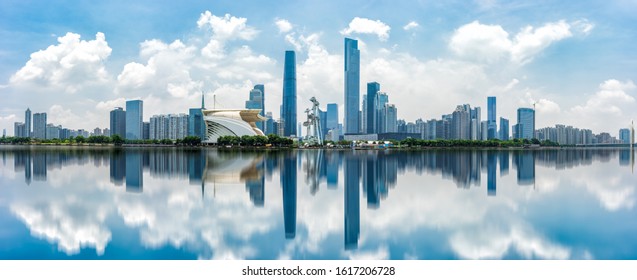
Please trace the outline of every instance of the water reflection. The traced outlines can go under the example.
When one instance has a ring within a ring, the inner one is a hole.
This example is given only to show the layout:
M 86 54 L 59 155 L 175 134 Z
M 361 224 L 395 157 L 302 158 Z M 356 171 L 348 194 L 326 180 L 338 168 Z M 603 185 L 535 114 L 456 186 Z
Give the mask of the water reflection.
M 139 232 L 140 244 L 149 255 L 141 258 L 158 258 L 149 249 L 166 247 L 189 251 L 201 258 L 349 258 L 359 257 L 390 258 L 637 258 L 637 253 L 601 254 L 587 241 L 570 242 L 553 236 L 570 236 L 570 230 L 586 228 L 589 220 L 580 217 L 602 217 L 610 222 L 623 235 L 637 233 L 637 223 L 626 223 L 619 217 L 634 215 L 636 182 L 624 166 L 630 165 L 631 156 L 628 150 L 595 149 L 519 150 L 341 151 L 324 150 L 254 151 L 232 151 L 209 149 L 150 149 L 2 147 L 2 186 L 16 186 L 16 179 L 42 193 L 34 199 L 25 189 L 7 187 L 0 190 L 7 199 L 0 202 L 38 238 L 56 244 L 70 257 L 87 247 L 96 249 L 99 257 L 121 241 L 110 232 L 122 227 Z M 551 224 L 549 217 L 555 216 L 580 222 L 563 233 L 563 224 Z M 550 212 L 562 203 L 573 204 L 575 213 Z M 78 206 L 78 197 L 91 197 L 95 209 Z M 579 205 L 590 205 L 593 196 L 602 207 L 595 212 Z M 637 251 L 637 240 L 615 246 L 632 246 Z M 12 252 L 0 251 L 0 258 L 12 258 Z M 573 188 L 585 189 L 589 196 L 576 192 Z M 55 209 L 64 209 L 64 215 L 58 215 Z M 100 182 L 100 174 L 104 174 L 107 182 Z M 120 253 L 105 258 L 122 258 Z M 594 234 L 605 234 L 598 230 L 589 230 Z M 514 170 L 509 177 L 510 160 Z M 6 169 L 13 159 L 13 168 Z

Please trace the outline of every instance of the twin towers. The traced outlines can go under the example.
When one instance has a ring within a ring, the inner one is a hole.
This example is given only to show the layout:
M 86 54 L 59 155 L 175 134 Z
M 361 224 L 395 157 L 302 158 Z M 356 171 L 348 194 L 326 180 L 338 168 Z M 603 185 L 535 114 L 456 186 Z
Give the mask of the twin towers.
M 345 110 L 344 125 L 346 134 L 356 134 L 360 132 L 360 111 L 359 107 L 360 101 L 360 52 L 358 48 L 358 41 L 353 39 L 345 38 L 344 64 L 345 80 L 344 84 L 345 100 Z M 297 106 L 296 67 L 296 57 L 294 51 L 288 50 L 285 54 L 283 84 L 283 100 L 281 108 L 281 115 L 283 130 L 283 135 L 288 136 L 297 135 L 297 114 L 296 110 Z

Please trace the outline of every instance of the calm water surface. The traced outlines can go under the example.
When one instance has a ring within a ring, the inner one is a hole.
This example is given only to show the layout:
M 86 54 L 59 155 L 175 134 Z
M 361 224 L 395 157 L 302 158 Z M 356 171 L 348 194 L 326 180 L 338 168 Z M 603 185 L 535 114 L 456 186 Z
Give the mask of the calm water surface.
M 91 148 L 0 146 L 0 259 L 637 259 L 637 176 L 634 172 L 634 160 L 628 149 L 585 149 L 504 151 L 470 150 L 388 151 L 335 151 L 325 150 L 275 151 L 229 151 L 210 149 L 146 148 Z

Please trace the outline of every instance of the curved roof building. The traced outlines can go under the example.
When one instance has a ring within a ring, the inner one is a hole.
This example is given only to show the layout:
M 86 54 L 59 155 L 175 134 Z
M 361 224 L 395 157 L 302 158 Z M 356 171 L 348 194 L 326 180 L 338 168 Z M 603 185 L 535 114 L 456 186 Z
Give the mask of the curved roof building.
M 259 115 L 261 109 L 214 109 L 212 110 L 203 110 L 203 117 L 206 127 L 206 136 L 203 142 L 206 143 L 217 143 L 217 139 L 222 136 L 242 136 L 246 135 L 253 136 L 265 136 L 263 132 L 256 126 L 256 122 L 268 120 L 267 119 Z

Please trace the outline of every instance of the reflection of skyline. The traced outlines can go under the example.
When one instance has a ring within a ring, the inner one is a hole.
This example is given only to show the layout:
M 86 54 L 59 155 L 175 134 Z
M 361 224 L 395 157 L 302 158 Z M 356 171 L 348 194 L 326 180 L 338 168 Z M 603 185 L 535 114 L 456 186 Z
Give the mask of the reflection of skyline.
M 58 206 L 68 204 L 75 205 L 74 195 L 99 199 L 96 195 L 84 195 L 85 191 L 115 196 L 118 208 L 107 208 L 118 213 L 132 229 L 140 228 L 140 233 L 147 234 L 142 240 L 175 240 L 188 243 L 184 238 L 185 223 L 194 216 L 185 218 L 184 223 L 176 223 L 174 229 L 169 222 L 159 222 L 164 226 L 159 226 L 155 217 L 165 220 L 178 219 L 180 211 L 205 217 L 192 223 L 198 225 L 217 214 L 229 219 L 237 219 L 226 223 L 210 223 L 206 228 L 222 228 L 251 232 L 277 244 L 288 239 L 296 239 L 286 244 L 302 256 L 307 249 L 296 247 L 316 239 L 338 241 L 342 232 L 344 245 L 335 246 L 340 250 L 347 249 L 346 255 L 373 251 L 370 247 L 378 238 L 383 239 L 383 233 L 404 232 L 393 218 L 408 217 L 414 212 L 414 225 L 407 226 L 408 230 L 416 225 L 445 225 L 446 221 L 436 219 L 441 214 L 428 208 L 444 206 L 439 211 L 447 211 L 446 206 L 455 207 L 446 202 L 446 198 L 455 197 L 454 201 L 462 203 L 476 203 L 475 208 L 485 204 L 478 197 L 497 194 L 498 198 L 494 203 L 487 203 L 494 213 L 501 212 L 502 202 L 529 194 L 525 188 L 511 188 L 518 179 L 534 178 L 536 173 L 540 176 L 535 182 L 541 190 L 552 190 L 552 192 L 537 192 L 533 197 L 554 196 L 558 190 L 560 194 L 571 191 L 560 187 L 566 182 L 548 182 L 539 175 L 548 174 L 557 175 L 574 173 L 557 171 L 549 172 L 544 168 L 526 170 L 530 163 L 549 166 L 558 166 L 549 159 L 565 159 L 577 161 L 579 157 L 586 156 L 585 162 L 609 161 L 602 170 L 613 170 L 617 165 L 623 151 L 591 153 L 570 152 L 561 156 L 559 151 L 541 151 L 525 150 L 513 151 L 491 150 L 481 151 L 471 155 L 479 166 L 487 189 L 470 192 L 455 188 L 456 180 L 447 176 L 448 180 L 440 180 L 443 167 L 435 166 L 438 157 L 448 156 L 444 150 L 406 153 L 390 151 L 323 151 L 323 168 L 316 168 L 322 189 L 315 195 L 311 195 L 310 184 L 303 184 L 303 178 L 298 178 L 298 172 L 305 172 L 305 160 L 315 151 L 304 151 L 232 152 L 208 149 L 190 151 L 177 149 L 156 150 L 110 149 L 101 155 L 93 156 L 88 153 L 74 153 L 56 156 L 56 152 L 27 150 L 17 153 L 7 153 L 0 150 L 7 170 L 15 169 L 24 172 L 25 176 L 6 176 L 10 180 L 26 180 L 26 165 L 31 166 L 31 177 L 34 172 L 34 165 L 44 165 L 49 185 L 33 181 L 30 188 L 5 189 L 12 192 L 20 192 L 24 198 L 31 197 L 28 192 L 41 194 L 36 202 L 11 206 L 20 207 L 21 217 L 28 217 L 28 213 L 47 213 L 51 207 L 39 207 L 55 196 Z M 618 209 L 632 209 L 633 194 L 618 201 L 608 194 L 623 194 L 635 188 L 623 169 L 622 182 L 608 186 L 603 180 L 591 180 L 591 176 L 573 176 L 574 187 L 586 187 L 589 192 L 604 199 L 604 208 L 612 212 Z M 121 188 L 103 188 L 103 183 L 108 184 L 110 167 L 127 167 L 127 160 L 140 163 L 141 168 L 124 168 L 121 177 L 127 189 L 134 185 L 135 177 L 125 173 L 142 171 L 143 176 L 159 177 L 160 181 L 147 178 L 137 184 L 146 186 L 146 194 L 129 195 Z M 218 173 L 219 168 L 230 166 L 236 169 L 221 168 L 236 178 L 235 183 L 220 184 L 217 198 L 210 196 L 199 198 L 198 187 L 187 186 L 188 182 L 204 183 L 207 171 L 228 183 L 231 177 Z M 336 171 L 344 173 L 337 189 L 325 188 L 329 164 L 324 162 L 344 165 L 344 169 Z M 497 192 L 498 168 L 502 172 L 503 158 L 512 159 L 515 176 L 505 178 L 500 185 L 501 190 Z M 464 246 L 468 244 L 483 249 L 487 244 L 474 240 L 471 230 L 464 233 Z M 155 157 L 168 162 L 161 174 L 158 169 L 151 175 L 150 168 Z M 50 170 L 64 166 L 80 166 L 87 164 L 97 166 L 86 173 L 88 178 L 81 178 L 85 168 L 69 168 L 56 172 Z M 100 205 L 92 202 L 83 204 L 96 206 L 95 214 L 104 213 L 106 204 Z M 265 192 L 278 191 L 280 186 L 281 195 L 269 195 L 266 208 Z M 457 220 L 456 214 L 450 214 L 452 223 L 474 223 L 470 221 Z M 287 171 L 293 171 L 295 180 L 284 180 Z M 596 165 L 582 171 L 574 174 L 589 175 Z M 560 162 L 561 166 L 575 167 L 584 164 Z M 260 256 L 238 253 L 238 257 L 261 258 Z M 29 228 L 42 229 L 45 224 L 39 225 L 28 224 Z M 344 206 L 328 204 L 329 200 L 338 204 L 338 199 L 342 199 Z M 272 171 L 277 178 L 273 180 L 265 180 Z M 265 224 L 254 223 L 255 219 L 268 219 Z M 184 248 L 184 243 L 165 243 L 170 245 Z M 226 208 L 230 200 L 236 207 L 231 210 Z M 172 184 L 162 178 L 178 178 Z M 84 214 L 72 218 L 83 222 Z M 355 175 L 357 180 L 346 181 L 350 175 Z M 58 222 L 48 216 L 44 216 L 46 221 Z M 74 213 L 75 206 L 64 208 Z M 592 174 L 601 179 L 603 172 Z M 209 161 L 216 161 L 210 167 L 206 167 Z M 120 233 L 112 231 L 115 240 Z M 236 254 L 244 249 L 234 248 Z M 311 220 L 313 216 L 319 215 L 318 220 Z M 94 186 L 91 178 L 98 178 Z M 432 172 L 424 177 L 421 172 Z M 61 192 L 63 196 L 50 195 Z M 66 177 L 73 181 L 59 180 Z M 393 199 L 387 199 L 390 191 Z M 330 230 L 321 228 L 327 224 Z M 388 221 L 393 227 L 386 228 Z M 233 237 L 227 242 L 236 242 Z M 477 200 L 465 201 L 469 197 Z M 198 234 L 211 231 L 192 232 Z M 552 185 L 560 188 L 543 187 Z M 432 178 L 425 181 L 418 178 Z M 152 209 L 158 201 L 157 209 Z M 147 205 L 143 209 L 137 205 Z M 148 200 L 159 195 L 158 199 Z M 473 255 L 459 254 L 464 257 Z M 484 215 L 478 210 L 476 214 Z M 170 201 L 167 205 L 160 204 Z
M 360 234 L 360 181 L 361 159 L 354 154 L 347 154 L 345 157 L 344 172 L 345 176 L 344 193 L 344 246 L 347 251 L 358 247 L 358 241 Z
M 293 239 L 296 235 L 296 222 L 297 200 L 297 154 L 292 152 L 286 153 L 282 156 L 281 183 L 283 198 L 283 209 L 284 219 L 285 239 Z

